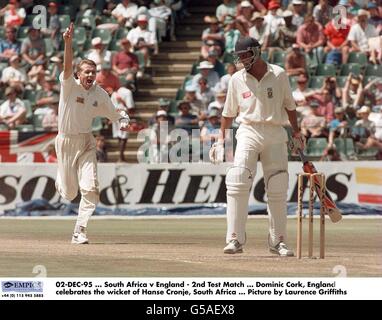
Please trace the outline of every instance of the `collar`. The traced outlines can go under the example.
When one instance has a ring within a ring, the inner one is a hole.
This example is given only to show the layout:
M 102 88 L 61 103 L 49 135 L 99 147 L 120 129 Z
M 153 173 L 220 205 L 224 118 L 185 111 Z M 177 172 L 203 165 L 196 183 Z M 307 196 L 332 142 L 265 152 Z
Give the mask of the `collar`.
M 267 68 L 266 72 L 263 76 L 260 81 L 257 80 L 253 75 L 248 72 L 247 72 L 245 68 L 241 69 L 243 70 L 243 75 L 246 79 L 248 75 L 256 81 L 258 82 L 262 81 L 269 73 L 273 73 L 274 70 L 273 69 L 272 65 L 271 65 L 267 62 L 265 62 L 267 66 Z

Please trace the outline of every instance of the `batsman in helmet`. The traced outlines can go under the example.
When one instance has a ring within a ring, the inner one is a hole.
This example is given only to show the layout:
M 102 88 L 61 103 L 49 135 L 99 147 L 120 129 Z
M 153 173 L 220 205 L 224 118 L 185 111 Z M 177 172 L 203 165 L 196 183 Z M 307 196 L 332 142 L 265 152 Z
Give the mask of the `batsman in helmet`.
M 224 160 L 224 148 L 225 130 L 230 128 L 234 118 L 240 124 L 236 134 L 237 144 L 233 166 L 228 169 L 226 177 L 227 195 L 227 221 L 226 246 L 223 253 L 232 254 L 241 253 L 246 240 L 246 234 L 245 230 L 248 211 L 249 192 L 255 176 L 259 158 L 263 168 L 269 218 L 269 233 L 268 240 L 270 252 L 282 256 L 294 256 L 293 251 L 286 245 L 287 205 L 288 173 L 288 155 L 287 148 L 288 136 L 284 126 L 290 124 L 293 130 L 292 144 L 294 149 L 303 149 L 305 142 L 298 126 L 296 108 L 286 72 L 282 67 L 265 62 L 261 57 L 261 47 L 258 41 L 250 37 L 241 37 L 236 44 L 235 51 L 236 58 L 244 67 L 233 75 L 229 82 L 226 102 L 223 110 L 219 141 L 210 148 L 210 161 L 217 164 Z

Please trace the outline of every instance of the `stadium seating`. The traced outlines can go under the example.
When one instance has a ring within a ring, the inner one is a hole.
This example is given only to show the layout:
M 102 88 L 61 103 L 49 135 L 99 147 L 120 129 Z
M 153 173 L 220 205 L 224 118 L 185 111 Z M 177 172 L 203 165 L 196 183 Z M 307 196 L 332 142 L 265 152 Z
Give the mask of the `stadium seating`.
M 8 67 L 8 63 L 4 62 L 0 62 L 0 77 L 2 75 L 2 71 L 7 67 Z
M 95 17 L 96 16 L 87 16 L 85 17 L 81 15 L 77 15 L 77 17 L 75 23 L 76 26 L 81 26 L 91 30 L 93 30 L 96 28 Z
M 296 76 L 289 76 L 289 83 L 293 91 L 294 90 L 297 88 L 297 81 L 298 77 Z
M 334 141 L 334 145 L 336 146 L 336 150 L 340 153 L 341 157 L 343 160 L 350 159 L 354 159 L 355 157 L 355 149 L 354 142 L 352 138 L 335 138 Z
M 194 76 L 192 75 L 187 75 L 184 79 L 182 86 L 182 89 L 186 89 L 185 88 L 189 83 L 191 83 Z
M 336 78 L 337 84 L 340 88 L 344 88 L 345 85 L 348 77 L 346 76 L 337 76 Z
M 24 99 L 34 103 L 36 102 L 36 98 L 37 92 L 36 90 L 28 90 L 28 89 L 24 91 L 24 95 L 23 97 Z
M 85 52 L 91 49 L 92 47 L 91 43 L 91 39 L 89 38 L 87 38 L 84 43 L 83 46 L 83 51 Z
M 325 138 L 309 138 L 307 142 L 306 151 L 306 155 L 309 159 L 313 160 L 318 160 L 322 156 L 324 151 L 327 146 L 327 139 Z
M 21 41 L 27 37 L 28 35 L 29 26 L 22 26 L 18 28 L 16 36 L 17 40 Z
M 126 38 L 129 31 L 127 28 L 120 28 L 114 33 L 113 37 L 115 40 L 119 40 L 123 38 Z
M 376 76 L 365 76 L 363 80 L 363 84 L 364 86 L 371 82 L 372 81 L 377 78 L 380 78 Z
M 108 46 L 108 50 L 116 52 L 120 50 L 122 48 L 119 45 L 118 40 L 112 39 L 109 44 Z
M 365 76 L 375 76 L 382 77 L 382 65 L 374 65 L 368 64 L 366 67 L 365 72 Z
M 117 24 L 118 24 L 118 22 L 116 18 L 112 16 L 104 16 L 104 14 L 101 18 L 101 22 L 104 24 L 108 23 Z
M 223 63 L 234 63 L 234 56 L 232 54 L 225 52 L 223 55 Z
M 323 76 L 312 76 L 309 81 L 309 88 L 316 89 L 318 89 L 322 87 L 325 79 L 327 77 Z
M 367 56 L 365 53 L 361 52 L 350 52 L 349 55 L 347 63 L 357 63 L 364 67 L 367 65 L 368 61 Z
M 55 50 L 53 47 L 53 44 L 51 39 L 49 38 L 44 38 L 45 45 L 46 49 L 45 53 L 47 57 L 51 57 L 54 54 Z
M 26 15 L 24 22 L 24 25 L 28 26 L 32 26 L 33 22 L 36 17 L 38 17 L 37 20 L 38 21 L 40 21 L 40 17 L 39 17 L 36 15 Z
M 274 51 L 272 54 L 272 63 L 275 64 L 284 64 L 286 55 L 286 52 L 282 51 Z
M 334 65 L 330 64 L 319 64 L 317 67 L 316 71 L 316 75 L 319 76 L 335 76 L 336 74 L 336 68 Z
M 74 41 L 77 45 L 82 46 L 83 46 L 86 40 L 86 31 L 84 27 L 76 27 L 74 31 Z
M 31 122 L 33 115 L 33 113 L 31 101 L 24 99 L 22 100 L 24 104 L 27 111 L 26 116 L 27 120 Z
M 351 73 L 358 76 L 359 75 L 361 74 L 361 65 L 357 63 L 346 63 L 348 64 L 344 64 L 341 66 L 340 73 L 341 76 L 346 76 L 350 74 Z
M 177 100 L 171 100 L 169 109 L 169 113 L 174 116 L 176 116 L 178 114 L 178 110 L 177 106 L 178 102 Z
M 45 130 L 42 125 L 42 122 L 45 115 L 43 114 L 39 114 L 37 115 L 33 115 L 33 121 L 34 131 L 45 131 Z
M 137 110 L 137 117 L 148 118 L 148 109 L 154 113 L 157 107 L 156 100 L 162 95 L 167 98 L 172 98 L 169 113 L 173 115 L 178 115 L 177 103 L 184 98 L 186 86 L 198 72 L 199 61 L 193 62 L 191 73 L 186 75 L 189 69 L 184 67 L 187 63 L 191 68 L 191 62 L 200 55 L 200 42 L 201 30 L 205 27 L 201 20 L 201 15 L 212 13 L 212 5 L 208 2 L 208 10 L 194 17 L 191 29 L 183 34 L 183 29 L 190 28 L 188 19 L 177 21 L 186 26 L 177 29 L 176 36 L 182 44 L 165 42 L 160 44 L 160 56 L 152 56 L 151 67 L 146 70 L 152 72 L 153 81 L 138 79 L 137 84 L 139 89 L 143 88 L 142 92 L 150 91 L 150 95 L 146 96 L 138 91 L 134 98 L 137 98 L 137 109 L 144 105 L 143 110 Z M 114 53 L 120 51 L 119 40 L 127 36 L 129 29 L 125 27 L 119 27 L 114 33 L 107 29 L 100 29 L 95 26 L 99 23 L 117 23 L 116 19 L 110 16 L 97 13 L 93 0 L 58 0 L 59 16 L 62 26 L 62 31 L 69 25 L 70 21 L 75 21 L 73 48 L 75 58 L 83 57 L 86 52 L 92 48 L 91 41 L 94 37 L 99 36 L 110 51 Z M 306 58 L 306 67 L 309 77 L 309 88 L 320 89 L 328 76 L 336 76 L 338 87 L 343 88 L 349 73 L 364 76 L 363 83 L 367 84 L 377 77 L 382 77 L 382 66 L 368 65 L 368 57 L 362 52 L 351 52 L 346 64 L 336 66 L 329 64 L 324 64 L 318 60 L 316 55 L 303 53 Z M 28 110 L 28 119 L 31 124 L 21 126 L 17 128 L 26 131 L 30 130 L 43 131 L 42 124 L 42 115 L 36 116 L 32 115 L 30 105 L 35 103 L 37 91 L 31 90 L 25 90 L 22 96 Z M 378 151 L 374 149 L 368 150 L 358 150 L 348 140 L 336 140 L 336 145 L 341 153 L 348 158 L 355 154 L 360 159 L 375 159 Z M 327 145 L 326 138 L 313 138 L 308 141 L 307 154 L 312 159 L 319 159 Z M 270 57 L 268 51 L 263 51 L 261 55 L 263 59 L 277 65 L 284 66 L 285 58 L 287 50 L 283 51 L 275 51 Z M 24 25 L 18 28 L 17 38 L 21 41 L 27 37 L 29 27 L 36 16 L 28 15 Z M 44 39 L 46 46 L 48 58 L 58 53 L 53 47 L 50 37 L 45 34 Z M 107 136 L 102 118 L 94 119 L 93 127 L 94 133 L 102 130 Z M 219 60 L 226 65 L 235 61 L 233 55 L 229 53 L 224 53 Z M 134 52 L 138 57 L 140 68 L 144 70 L 144 60 L 141 52 Z M 292 89 L 297 88 L 297 77 L 289 77 L 289 82 Z M 5 37 L 5 28 L 0 26 L 0 37 Z M 0 73 L 6 67 L 9 63 L 0 63 Z M 125 76 L 118 77 L 122 85 L 126 84 Z M 0 99 L 4 97 L 5 85 L 0 90 Z M 47 68 L 51 72 L 54 64 L 47 62 Z M 173 67 L 175 72 L 171 73 L 171 69 L 167 70 L 163 67 Z M 159 78 L 172 78 L 168 83 Z M 59 50 L 63 51 L 63 40 Z M 174 85 L 179 88 L 175 94 Z M 293 160 L 293 156 L 289 153 L 289 159 Z M 178 57 L 176 52 L 183 53 Z M 294 160 L 299 158 L 294 154 Z M 185 78 L 179 79 L 180 74 Z M 200 27 L 200 34 L 196 35 L 199 29 Z M 147 105 L 140 100 L 147 101 Z M 365 105 L 370 101 L 366 99 Z M 198 30 L 193 30 L 195 25 Z M 144 87 L 149 84 L 149 89 Z M 129 150 L 134 149 L 129 145 Z M 133 141 L 135 137 L 130 137 Z
M 69 27 L 71 20 L 70 21 L 70 16 L 66 14 L 64 15 L 59 15 L 59 20 L 61 24 L 61 32 L 64 32 L 67 27 Z
M 176 99 L 177 100 L 182 100 L 184 98 L 185 92 L 183 89 L 179 88 L 177 91 L 175 100 Z
M 74 16 L 75 12 L 75 7 L 71 5 L 65 5 L 61 4 L 58 8 L 58 14 L 61 15 L 68 15 L 70 17 Z
M 377 156 L 379 152 L 378 148 L 374 148 L 364 149 L 356 148 L 356 156 L 358 160 L 376 160 Z
M 198 67 L 200 62 L 199 61 L 195 61 L 192 65 L 191 71 L 190 73 L 191 75 L 195 75 L 199 72 Z
M 313 74 L 314 74 L 317 67 L 321 62 L 322 61 L 318 61 L 318 59 L 316 55 L 314 54 L 309 55 L 308 53 L 304 53 L 306 64 L 306 65 L 308 69 L 308 73 L 312 75 Z
M 105 45 L 108 45 L 110 42 L 112 38 L 112 36 L 110 30 L 104 29 L 94 29 L 92 34 L 92 38 L 99 37 L 102 39 L 102 43 Z
M 17 130 L 21 132 L 33 132 L 34 130 L 34 125 L 32 124 L 21 124 L 23 125 L 18 125 L 14 128 Z
M 268 51 L 262 51 L 261 54 L 261 56 L 263 60 L 268 62 L 269 56 Z

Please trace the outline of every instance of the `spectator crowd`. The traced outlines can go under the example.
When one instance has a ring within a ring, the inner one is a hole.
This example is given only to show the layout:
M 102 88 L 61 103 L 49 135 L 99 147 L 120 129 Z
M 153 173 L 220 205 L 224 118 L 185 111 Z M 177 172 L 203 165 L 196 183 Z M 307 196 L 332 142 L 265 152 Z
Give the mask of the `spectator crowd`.
M 44 3 L 48 9 L 48 20 L 45 28 L 35 29 L 32 12 L 34 1 L 9 0 L 0 10 L 0 100 L 0 130 L 27 130 L 56 131 L 59 90 L 58 77 L 62 70 L 63 60 L 63 48 L 62 33 L 71 21 L 75 22 L 75 42 L 74 46 L 75 64 L 85 57 L 96 61 L 98 74 L 96 80 L 109 94 L 116 108 L 125 109 L 133 120 L 132 131 L 148 126 L 157 131 L 161 122 L 167 121 L 170 128 L 183 128 L 192 136 L 192 129 L 200 129 L 200 140 L 205 146 L 200 153 L 202 157 L 216 138 L 230 78 L 241 66 L 234 58 L 234 46 L 240 36 L 250 36 L 257 39 L 261 45 L 261 57 L 269 63 L 276 64 L 286 69 L 297 107 L 301 129 L 308 140 L 307 154 L 323 160 L 370 159 L 382 159 L 382 0 L 327 0 L 311 1 L 289 0 L 223 0 L 216 8 L 215 14 L 204 16 L 205 28 L 201 35 L 200 58 L 193 64 L 174 100 L 160 99 L 158 109 L 149 123 L 138 124 L 135 115 L 134 95 L 139 89 L 137 80 L 151 77 L 145 72 L 151 65 L 151 58 L 159 53 L 159 44 L 163 41 L 176 41 L 175 28 L 188 14 L 186 0 L 120 1 L 92 0 L 80 1 L 62 0 Z M 124 153 L 129 134 L 122 134 L 111 124 L 97 118 L 94 124 L 95 132 L 109 126 L 119 143 L 120 161 L 125 161 Z M 100 161 L 106 161 L 104 136 L 98 136 Z M 334 11 L 335 6 L 341 6 L 340 10 Z
M 191 73 L 185 80 L 176 97 L 179 115 L 174 112 L 176 126 L 190 129 L 198 126 L 205 133 L 210 131 L 207 127 L 219 128 L 221 111 L 224 105 L 227 86 L 231 75 L 243 66 L 235 62 L 234 49 L 235 43 L 240 36 L 250 36 L 258 40 L 261 45 L 261 56 L 266 61 L 283 67 L 287 72 L 297 107 L 301 129 L 308 140 L 306 153 L 313 158 L 327 160 L 382 159 L 382 142 L 381 138 L 382 110 L 381 90 L 382 86 L 382 12 L 381 1 L 362 1 L 350 0 L 332 1 L 328 0 L 310 1 L 291 0 L 287 1 L 233 0 L 224 0 L 217 6 L 215 15 L 204 16 L 206 26 L 201 35 L 202 43 L 199 60 L 194 63 Z M 211 113 L 213 117 L 213 123 L 208 120 Z M 215 136 L 213 131 L 210 137 L 213 142 Z

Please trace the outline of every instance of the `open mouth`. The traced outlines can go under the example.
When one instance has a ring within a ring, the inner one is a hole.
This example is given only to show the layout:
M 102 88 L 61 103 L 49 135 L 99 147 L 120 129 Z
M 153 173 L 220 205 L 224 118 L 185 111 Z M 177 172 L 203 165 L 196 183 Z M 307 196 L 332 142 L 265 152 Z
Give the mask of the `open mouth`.
M 87 79 L 86 82 L 87 85 L 92 85 L 93 81 L 92 79 Z

